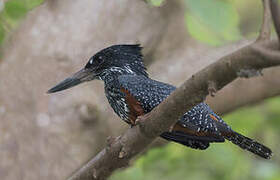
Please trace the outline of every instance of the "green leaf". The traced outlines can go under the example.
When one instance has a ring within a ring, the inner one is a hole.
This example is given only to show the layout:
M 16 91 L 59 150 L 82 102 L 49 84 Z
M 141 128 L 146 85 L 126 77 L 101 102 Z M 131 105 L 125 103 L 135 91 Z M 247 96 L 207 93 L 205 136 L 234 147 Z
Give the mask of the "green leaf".
M 8 0 L 10 1 L 6 1 L 5 4 L 1 4 L 1 0 L 0 3 L 0 11 L 2 6 L 3 7 L 3 11 L 0 12 L 0 16 L 3 21 L 0 21 L 0 46 L 2 42 L 3 43 L 5 36 L 5 34 L 7 34 L 4 28 L 2 27 L 7 27 L 6 30 L 8 29 L 8 31 L 11 29 L 16 28 L 20 20 L 25 16 L 27 12 L 44 2 L 44 0 Z
M 211 30 L 201 23 L 193 16 L 189 14 L 186 14 L 185 19 L 188 30 L 191 36 L 198 40 L 206 43 L 212 45 L 218 45 L 222 44 L 222 39 L 220 39 L 217 35 L 213 34 L 216 33 L 211 31 Z
M 0 44 L 4 41 L 5 35 L 5 31 L 2 24 L 0 24 Z
M 161 6 L 162 4 L 165 0 L 148 0 L 147 2 L 152 5 L 155 6 Z
M 30 10 L 40 5 L 45 1 L 43 0 L 26 0 L 26 7 L 29 11 Z
M 18 19 L 22 17 L 26 14 L 28 10 L 25 5 L 25 2 L 21 0 L 10 0 L 5 3 L 5 10 L 9 17 L 13 18 L 14 19 Z
M 223 44 L 228 41 L 232 41 L 240 39 L 241 37 L 238 25 L 239 25 L 239 17 L 237 12 L 229 2 L 220 0 L 185 0 L 185 3 L 188 9 L 185 16 L 186 24 L 188 30 L 193 37 L 198 40 L 207 43 L 211 45 L 219 45 Z

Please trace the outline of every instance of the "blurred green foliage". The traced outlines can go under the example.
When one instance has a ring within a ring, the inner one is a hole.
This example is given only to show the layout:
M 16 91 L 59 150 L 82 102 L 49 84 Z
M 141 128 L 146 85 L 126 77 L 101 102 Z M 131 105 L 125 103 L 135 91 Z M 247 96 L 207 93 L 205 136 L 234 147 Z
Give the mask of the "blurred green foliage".
M 196 180 L 246 180 L 280 180 L 280 154 L 278 150 L 280 146 L 280 133 L 279 129 L 280 125 L 280 97 L 267 100 L 261 104 L 251 107 L 242 108 L 237 111 L 223 117 L 225 121 L 233 127 L 236 131 L 253 138 L 267 145 L 274 151 L 274 155 L 271 160 L 267 160 L 259 158 L 252 154 L 243 150 L 229 142 L 223 143 L 214 143 L 205 151 L 194 150 L 175 143 L 170 143 L 163 147 L 153 148 L 134 162 L 133 166 L 127 169 L 114 173 L 110 180 L 157 180 L 155 179 L 168 180 L 179 179 L 183 180 L 187 179 Z
M 211 45 L 217 46 L 222 45 L 226 43 L 239 40 L 245 36 L 248 37 L 255 37 L 257 33 L 260 26 L 262 8 L 260 0 L 256 1 L 257 0 L 206 0 L 184 0 L 185 6 L 186 6 L 185 21 L 187 29 L 191 36 L 197 40 L 205 43 Z
M 239 16 L 236 9 L 234 8 L 233 4 L 227 1 L 217 0 L 184 0 L 188 10 L 186 12 L 185 18 L 187 27 L 190 34 L 195 38 L 200 41 L 205 42 L 212 45 L 220 45 L 227 41 L 232 41 L 240 39 L 241 35 L 239 29 Z
M 0 25 L 0 44 L 3 42 L 5 34 L 5 30 L 4 30 L 3 26 Z
M 186 8 L 185 17 L 185 22 L 187 30 L 192 37 L 197 40 L 206 44 L 214 46 L 219 46 L 231 42 L 239 40 L 245 37 L 248 38 L 255 38 L 258 34 L 261 23 L 262 13 L 262 5 L 261 0 L 217 0 L 183 0 L 184 4 Z M 162 0 L 145 0 L 150 4 L 154 6 L 161 6 L 166 1 Z
M 154 6 L 161 6 L 164 1 L 165 0 L 146 0 L 146 2 Z
M 5 35 L 7 35 L 9 31 L 16 27 L 19 22 L 26 14 L 29 11 L 41 4 L 44 0 L 9 0 L 4 3 L 4 7 L 0 13 L 0 45 L 2 44 L 5 38 Z

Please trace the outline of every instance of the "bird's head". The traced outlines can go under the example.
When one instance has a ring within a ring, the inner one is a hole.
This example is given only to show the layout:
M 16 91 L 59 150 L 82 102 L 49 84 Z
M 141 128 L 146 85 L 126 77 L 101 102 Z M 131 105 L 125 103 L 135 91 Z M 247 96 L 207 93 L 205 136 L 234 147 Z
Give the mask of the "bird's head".
M 49 90 L 48 89 L 48 93 L 52 93 L 70 88 L 79 84 L 83 82 L 90 81 L 96 79 L 100 79 L 105 81 L 105 82 L 115 78 L 120 75 L 129 74 L 141 75 L 148 76 L 146 69 L 143 63 L 141 49 L 142 49 L 139 44 L 135 45 L 114 45 L 104 49 L 100 51 L 90 58 L 88 62 L 84 68 L 64 80 Z

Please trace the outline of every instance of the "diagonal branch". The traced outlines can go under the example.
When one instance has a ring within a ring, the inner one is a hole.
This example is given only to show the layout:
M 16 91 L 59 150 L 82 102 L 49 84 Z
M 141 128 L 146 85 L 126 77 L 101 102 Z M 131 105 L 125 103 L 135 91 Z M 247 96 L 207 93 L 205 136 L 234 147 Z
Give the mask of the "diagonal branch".
M 260 41 L 265 40 L 270 38 L 271 31 L 270 24 L 271 19 L 270 4 L 270 0 L 262 0 L 263 4 L 263 19 L 261 28 L 259 36 L 257 40 L 258 41 Z
M 185 112 L 204 100 L 208 93 L 209 80 L 219 90 L 232 81 L 237 78 L 240 72 L 246 73 L 259 72 L 261 69 L 280 65 L 280 59 L 274 53 L 272 56 L 265 54 L 269 51 L 260 49 L 267 47 L 267 43 L 255 43 L 245 47 L 229 55 L 222 58 L 216 62 L 210 65 L 194 75 L 186 81 L 163 102 L 150 113 L 140 118 L 140 125 L 134 127 L 127 130 L 123 135 L 116 139 L 91 160 L 70 178 L 70 180 L 75 180 L 82 179 L 86 180 L 93 179 L 105 179 L 115 170 L 119 168 L 124 167 L 128 164 L 130 159 L 142 151 L 157 137 L 163 132 L 168 130 Z
M 280 40 L 280 11 L 279 7 L 278 0 L 269 0 L 271 1 L 270 3 L 270 7 L 273 21 L 275 28 L 278 38 L 279 42 Z

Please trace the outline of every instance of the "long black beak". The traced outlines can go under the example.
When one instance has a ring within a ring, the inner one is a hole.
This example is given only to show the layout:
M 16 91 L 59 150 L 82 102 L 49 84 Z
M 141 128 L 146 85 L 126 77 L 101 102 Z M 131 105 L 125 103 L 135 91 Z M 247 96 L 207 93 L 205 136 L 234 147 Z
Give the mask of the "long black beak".
M 95 75 L 94 74 L 90 69 L 85 69 L 85 68 L 70 76 L 72 77 L 67 78 L 52 88 L 47 91 L 47 93 L 53 93 L 67 89 L 77 85 L 83 82 L 89 81 L 95 79 Z

